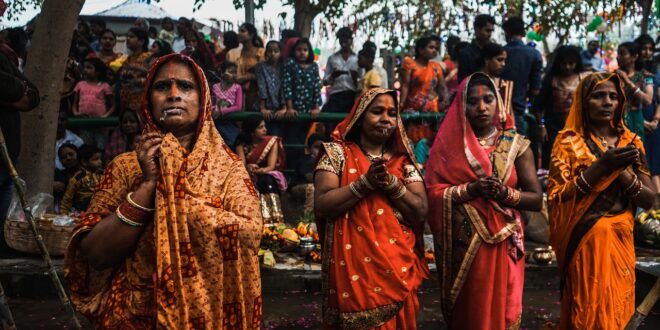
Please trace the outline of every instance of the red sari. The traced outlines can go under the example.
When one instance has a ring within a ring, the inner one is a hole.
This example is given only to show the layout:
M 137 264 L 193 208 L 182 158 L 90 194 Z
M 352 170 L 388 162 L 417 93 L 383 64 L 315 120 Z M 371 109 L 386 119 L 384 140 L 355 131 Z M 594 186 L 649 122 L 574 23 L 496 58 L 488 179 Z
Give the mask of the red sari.
M 246 164 L 255 164 L 261 167 L 266 166 L 267 164 L 268 155 L 273 148 L 277 148 L 278 155 L 275 169 L 265 174 L 274 177 L 278 184 L 279 191 L 285 192 L 288 186 L 286 179 L 281 171 L 286 167 L 284 150 L 281 138 L 274 136 L 265 136 L 260 143 L 255 146 L 246 156 Z
M 319 227 L 323 229 L 323 316 L 325 328 L 394 329 L 415 329 L 419 303 L 416 292 L 423 279 L 428 278 L 429 272 L 421 250 L 414 249 L 421 240 L 422 226 L 411 228 L 400 224 L 401 213 L 395 209 L 384 194 L 372 193 L 361 200 L 341 217 L 327 221 L 317 219 Z M 347 186 L 369 170 L 370 162 L 357 144 L 346 139 L 347 135 L 372 101 L 379 95 L 388 93 L 396 99 L 394 92 L 379 88 L 370 90 L 361 96 L 346 119 L 339 124 L 332 135 L 334 142 L 323 145 L 325 150 L 316 169 L 333 172 L 340 177 L 340 186 Z M 389 171 L 405 183 L 423 180 L 414 166 L 414 158 L 407 144 L 407 140 L 400 117 L 397 117 L 398 128 L 392 138 L 389 149 L 394 155 L 387 163 Z
M 425 177 L 430 208 L 429 219 L 436 245 L 436 258 L 441 276 L 443 314 L 450 328 L 473 329 L 494 329 L 517 328 L 520 324 L 524 275 L 523 231 L 519 211 L 505 207 L 492 200 L 477 198 L 464 203 L 453 203 L 451 196 L 459 185 L 473 182 L 483 177 L 497 176 L 505 185 L 516 188 L 517 177 L 514 161 L 529 147 L 529 141 L 515 132 L 513 119 L 510 113 L 503 111 L 502 99 L 497 92 L 498 109 L 494 120 L 499 131 L 495 146 L 485 149 L 481 147 L 465 115 L 467 91 L 469 81 L 481 72 L 464 79 L 431 149 Z

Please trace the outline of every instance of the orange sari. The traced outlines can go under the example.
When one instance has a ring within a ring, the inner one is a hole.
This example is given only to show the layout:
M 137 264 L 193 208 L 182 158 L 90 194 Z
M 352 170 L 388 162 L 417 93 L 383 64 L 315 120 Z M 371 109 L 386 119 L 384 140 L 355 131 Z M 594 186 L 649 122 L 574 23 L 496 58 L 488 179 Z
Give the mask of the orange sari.
M 619 93 L 619 102 L 612 125 L 620 130 L 618 148 L 633 143 L 643 152 L 643 144 L 639 138 L 633 140 L 633 135 L 623 123 L 622 114 L 626 100 L 618 76 L 608 73 L 594 73 L 582 80 L 576 89 L 573 103 L 563 130 L 559 132 L 553 148 L 548 187 L 548 199 L 550 226 L 550 241 L 556 252 L 562 281 L 560 329 L 623 329 L 635 311 L 635 255 L 633 241 L 633 219 L 635 207 L 621 193 L 624 189 L 616 180 L 622 170 L 614 171 L 597 183 L 589 194 L 578 199 L 575 183 L 581 172 L 593 164 L 605 150 L 597 138 L 587 132 L 585 121 L 585 104 L 591 92 L 600 84 L 609 80 L 614 81 Z M 613 204 L 623 205 L 622 209 L 614 209 Z
M 452 199 L 455 190 L 461 185 L 473 182 L 481 178 L 492 176 L 501 180 L 506 186 L 517 188 L 518 182 L 515 162 L 529 147 L 530 141 L 516 133 L 513 116 L 504 106 L 500 94 L 496 93 L 498 105 L 494 123 L 498 131 L 495 145 L 486 149 L 481 147 L 465 115 L 468 87 L 471 80 L 478 75 L 488 77 L 482 73 L 476 73 L 463 80 L 431 149 L 425 176 L 430 209 L 429 222 L 434 235 L 436 259 L 440 275 L 443 314 L 450 329 L 514 329 L 520 326 L 524 275 L 523 230 L 520 212 L 492 200 L 478 198 L 462 203 L 456 203 Z
M 149 89 L 159 68 L 171 60 L 179 60 L 191 66 L 200 89 L 201 109 L 196 141 L 191 153 L 183 148 L 172 134 L 166 134 L 159 149 L 161 174 L 156 193 L 154 220 L 146 226 L 133 251 L 120 265 L 101 271 L 94 270 L 80 250 L 81 239 L 101 221 L 117 221 L 103 218 L 111 214 L 143 180 L 135 151 L 121 154 L 110 163 L 93 198 L 88 212 L 81 223 L 75 228 L 65 259 L 65 277 L 74 305 L 100 329 L 139 329 L 156 328 L 179 329 L 259 329 L 261 324 L 261 290 L 258 255 L 262 224 L 257 194 L 241 161 L 224 143 L 212 122 L 209 89 L 203 73 L 190 57 L 174 54 L 159 58 L 148 74 L 141 115 L 146 125 L 145 132 L 162 132 L 152 117 L 149 101 Z
M 324 298 L 323 303 L 324 328 L 393 329 L 415 329 L 419 302 L 417 298 L 417 289 L 429 274 L 422 250 L 416 248 L 421 241 L 422 225 L 412 229 L 398 222 L 402 216 L 392 205 L 387 197 L 380 193 L 372 193 L 361 200 L 341 217 L 325 220 L 317 219 L 318 225 L 322 228 L 323 252 L 322 278 Z M 356 123 L 376 96 L 387 93 L 395 97 L 394 92 L 379 88 L 370 90 L 361 96 L 346 119 L 338 125 L 332 135 L 334 142 L 325 144 L 325 152 L 321 157 L 316 169 L 332 172 L 340 176 L 340 186 L 346 186 L 367 172 L 370 162 L 357 144 L 346 139 Z M 409 148 L 400 116 L 397 120 L 398 127 L 391 140 L 390 150 L 395 154 L 387 163 L 389 171 L 405 183 L 422 181 Z

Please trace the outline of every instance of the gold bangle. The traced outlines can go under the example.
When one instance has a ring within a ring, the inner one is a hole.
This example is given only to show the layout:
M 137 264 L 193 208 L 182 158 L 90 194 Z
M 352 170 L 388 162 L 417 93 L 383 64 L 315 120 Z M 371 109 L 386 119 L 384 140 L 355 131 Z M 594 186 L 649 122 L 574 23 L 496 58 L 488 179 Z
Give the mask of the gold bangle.
M 639 195 L 640 195 L 643 189 L 643 185 L 640 180 L 639 182 L 638 180 L 639 184 L 639 188 L 635 194 L 630 195 L 630 199 L 635 198 Z
M 403 196 L 407 193 L 407 189 L 404 184 L 403 186 L 402 184 L 402 188 L 395 194 L 391 196 L 393 200 L 394 198 L 395 200 L 403 198 Z
M 131 192 L 127 194 L 127 201 L 134 207 L 146 212 L 151 212 L 155 211 L 155 208 L 148 208 L 140 205 L 133 201 L 131 197 L 133 193 L 134 192 Z
M 575 181 L 575 186 L 582 194 L 586 195 L 589 193 L 586 191 L 580 186 L 579 181 L 580 181 L 579 178 L 576 180 Z
M 365 196 L 359 192 L 356 186 L 356 183 L 354 182 L 352 182 L 349 186 L 350 191 L 359 199 L 361 199 Z
M 637 176 L 635 173 L 633 181 L 629 186 L 624 189 L 624 192 L 628 193 L 637 183 L 639 181 Z
M 593 188 L 587 181 L 583 174 L 585 172 L 583 171 L 581 172 L 580 173 L 580 178 L 584 184 L 588 189 L 589 190 L 593 190 Z
M 367 175 L 362 174 L 359 179 L 359 180 L 364 186 L 370 190 L 374 190 L 374 188 L 368 180 L 366 176 Z
M 384 187 L 385 192 L 386 191 L 389 191 L 395 188 L 396 186 L 399 182 L 397 177 L 393 175 L 391 175 L 391 177 L 390 181 L 387 186 Z

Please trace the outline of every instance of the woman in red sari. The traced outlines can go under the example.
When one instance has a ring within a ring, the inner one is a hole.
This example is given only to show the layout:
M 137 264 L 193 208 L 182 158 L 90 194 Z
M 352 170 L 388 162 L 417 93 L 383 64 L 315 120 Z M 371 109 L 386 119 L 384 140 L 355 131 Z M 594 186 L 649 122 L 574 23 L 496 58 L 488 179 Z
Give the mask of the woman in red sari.
M 260 194 L 262 214 L 265 225 L 280 223 L 284 222 L 284 217 L 279 196 L 279 192 L 285 192 L 288 187 L 287 181 L 282 171 L 285 167 L 285 156 L 281 139 L 276 136 L 268 136 L 265 122 L 261 116 L 253 116 L 242 122 L 242 132 L 237 141 L 237 153 L 245 165 Z
M 520 210 L 541 210 L 542 190 L 536 176 L 532 151 L 526 138 L 516 133 L 512 114 L 503 110 L 501 98 L 492 80 L 482 73 L 476 73 L 463 81 L 431 149 L 426 172 L 427 190 L 431 207 L 429 220 L 436 244 L 436 258 L 441 276 L 443 314 L 449 327 L 455 329 L 503 329 L 518 328 L 521 320 L 524 271 L 523 231 Z
M 427 205 L 423 182 L 408 144 L 393 91 L 377 88 L 368 91 L 359 98 L 347 118 L 338 125 L 332 134 L 333 142 L 325 144 L 315 172 L 315 211 L 323 242 L 323 320 L 325 328 L 394 329 L 415 329 L 419 303 L 416 290 L 429 273 L 422 251 L 419 247 Z

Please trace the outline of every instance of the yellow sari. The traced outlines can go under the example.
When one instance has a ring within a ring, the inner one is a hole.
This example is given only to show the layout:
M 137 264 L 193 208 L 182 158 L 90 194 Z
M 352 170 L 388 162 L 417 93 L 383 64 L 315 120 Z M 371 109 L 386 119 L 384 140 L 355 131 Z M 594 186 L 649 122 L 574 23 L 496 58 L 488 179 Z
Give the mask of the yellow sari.
M 619 101 L 612 124 L 620 132 L 617 148 L 633 143 L 643 152 L 643 145 L 640 139 L 635 137 L 624 124 L 622 118 L 623 108 L 626 102 L 618 75 L 606 73 L 595 73 L 586 77 L 578 86 L 564 129 L 559 132 L 553 148 L 548 187 L 548 200 L 550 216 L 550 241 L 556 252 L 562 280 L 560 329 L 622 329 L 634 312 L 635 266 L 635 255 L 633 241 L 633 219 L 635 206 L 621 193 L 624 189 L 616 180 L 622 170 L 614 171 L 593 186 L 591 193 L 579 198 L 575 183 L 581 172 L 589 167 L 606 151 L 599 141 L 586 128 L 586 103 L 590 94 L 598 85 L 612 80 L 618 89 Z

